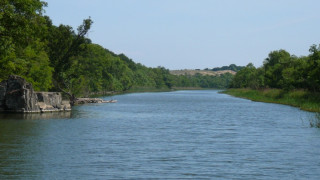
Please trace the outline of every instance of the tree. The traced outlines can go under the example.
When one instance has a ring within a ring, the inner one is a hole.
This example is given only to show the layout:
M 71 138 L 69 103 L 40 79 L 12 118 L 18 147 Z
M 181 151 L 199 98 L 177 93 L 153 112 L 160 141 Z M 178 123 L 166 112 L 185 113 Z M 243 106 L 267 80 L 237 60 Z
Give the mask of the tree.
M 283 50 L 278 50 L 280 51 L 271 51 L 273 52 L 269 53 L 268 58 L 265 59 L 264 63 L 265 77 L 265 81 L 266 85 L 272 88 L 282 88 L 284 84 L 284 80 L 282 74 L 283 69 L 284 69 L 290 66 L 291 60 L 291 56 L 287 51 Z
M 252 63 L 249 63 L 246 67 L 239 71 L 235 76 L 231 84 L 231 87 L 234 88 L 248 88 L 257 89 L 263 87 L 264 85 L 263 70 L 260 68 L 256 69 Z
M 51 66 L 55 68 L 54 79 L 57 80 L 61 80 L 59 73 L 66 71 L 72 64 L 71 57 L 80 55 L 78 54 L 83 51 L 86 46 L 82 46 L 82 45 L 90 43 L 90 39 L 89 41 L 85 36 L 88 32 L 93 22 L 90 18 L 83 20 L 83 24 L 79 26 L 77 30 L 78 30 L 77 34 L 74 32 L 72 27 L 64 25 L 60 25 L 59 27 L 54 26 L 49 18 L 47 16 L 47 24 L 49 28 L 48 45 L 48 51 L 51 63 Z
M 31 44 L 36 40 L 46 31 L 45 20 L 42 15 L 43 11 L 43 7 L 47 5 L 46 3 L 39 0 L 27 0 L 29 1 L 21 0 L 2 0 L 0 3 L 0 59 L 1 59 L 13 53 L 18 49 L 23 48 Z
M 25 78 L 29 81 L 33 83 L 34 88 L 37 90 L 48 90 L 52 85 L 51 79 L 53 70 L 49 65 L 49 59 L 47 54 L 45 51 L 46 42 L 43 40 L 46 35 L 47 30 L 44 17 L 42 15 L 44 6 L 47 4 L 38 0 L 30 0 L 26 1 L 20 0 L 2 0 L 0 3 L 0 80 L 5 79 L 11 74 L 19 75 Z
M 317 47 L 316 45 L 312 45 L 309 50 L 310 54 L 311 53 L 308 58 L 308 66 L 307 70 L 308 72 L 307 81 L 309 89 L 315 92 L 319 92 L 320 90 L 320 45 Z
M 49 17 L 46 17 L 47 26 L 49 32 L 47 37 L 48 45 L 47 51 L 49 55 L 50 61 L 51 66 L 54 68 L 53 79 L 56 89 L 64 92 L 70 97 L 71 101 L 74 101 L 75 94 L 72 92 L 73 82 L 75 82 L 75 79 L 82 80 L 85 78 L 81 77 L 75 69 L 74 64 L 79 56 L 80 52 L 84 51 L 87 46 L 85 45 L 90 43 L 90 40 L 85 37 L 89 30 L 93 22 L 90 18 L 83 20 L 83 24 L 77 28 L 77 33 L 74 32 L 72 27 L 64 25 L 61 25 L 57 27 L 53 25 Z

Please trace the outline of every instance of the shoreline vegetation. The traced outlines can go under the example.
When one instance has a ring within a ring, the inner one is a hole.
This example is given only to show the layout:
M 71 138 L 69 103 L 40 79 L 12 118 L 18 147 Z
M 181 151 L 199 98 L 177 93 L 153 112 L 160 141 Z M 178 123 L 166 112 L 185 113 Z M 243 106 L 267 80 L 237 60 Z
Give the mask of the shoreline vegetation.
M 259 67 L 255 67 L 251 62 L 237 73 L 230 84 L 229 89 L 223 92 L 223 93 L 256 101 L 289 105 L 300 108 L 302 110 L 319 113 L 320 111 L 320 45 L 314 45 L 310 46 L 308 55 L 299 57 L 288 52 L 282 49 L 270 52 L 267 58 L 263 61 L 263 65 Z M 320 125 L 320 115 L 314 117 L 317 121 L 317 123 L 311 123 Z M 312 125 L 312 127 L 318 127 L 318 125 Z
M 298 90 L 286 91 L 279 89 L 265 89 L 257 90 L 245 88 L 240 88 L 242 89 L 228 89 L 224 91 L 220 92 L 222 93 L 237 97 L 248 99 L 253 101 L 282 104 L 300 108 L 302 110 L 313 112 L 320 112 L 320 93 L 314 93 L 304 90 Z

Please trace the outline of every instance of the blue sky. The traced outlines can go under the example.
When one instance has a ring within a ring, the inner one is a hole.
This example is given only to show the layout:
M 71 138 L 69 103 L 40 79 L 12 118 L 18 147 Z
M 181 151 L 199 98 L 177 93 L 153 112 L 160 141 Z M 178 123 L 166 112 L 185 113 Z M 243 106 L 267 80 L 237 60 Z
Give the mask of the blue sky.
M 94 23 L 88 37 L 93 41 L 116 53 L 124 53 L 135 61 L 150 67 L 163 66 L 170 69 L 182 69 L 211 68 L 230 64 L 245 65 L 251 62 L 256 66 L 261 66 L 268 53 L 274 50 L 284 49 L 297 56 L 308 55 L 308 49 L 313 44 L 320 44 L 320 15 L 319 10 L 320 0 L 186 0 L 45 0 L 49 5 L 44 9 L 55 25 L 63 24 L 70 25 L 75 29 L 81 24 L 82 20 L 90 16 Z

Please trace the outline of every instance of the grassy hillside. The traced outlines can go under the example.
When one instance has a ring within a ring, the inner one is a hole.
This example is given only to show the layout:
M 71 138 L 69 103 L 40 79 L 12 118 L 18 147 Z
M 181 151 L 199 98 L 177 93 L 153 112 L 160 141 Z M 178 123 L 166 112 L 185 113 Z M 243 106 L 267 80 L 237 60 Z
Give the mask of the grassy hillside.
M 229 73 L 233 75 L 237 74 L 236 73 L 235 71 L 229 70 L 214 71 L 206 70 L 190 70 L 186 69 L 184 70 L 170 70 L 170 74 L 175 75 L 193 75 L 191 76 L 198 74 L 204 75 L 215 76 L 223 74 Z

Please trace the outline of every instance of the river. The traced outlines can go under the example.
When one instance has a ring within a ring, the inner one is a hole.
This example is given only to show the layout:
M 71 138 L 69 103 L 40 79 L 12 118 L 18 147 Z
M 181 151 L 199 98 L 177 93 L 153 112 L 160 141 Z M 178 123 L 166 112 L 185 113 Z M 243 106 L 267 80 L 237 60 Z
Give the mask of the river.
M 320 129 L 310 128 L 308 119 L 312 118 L 313 114 L 289 106 L 257 102 L 233 97 L 224 94 L 220 94 L 214 90 L 205 90 L 201 91 L 183 91 L 152 93 L 136 93 L 113 96 L 119 103 L 82 105 L 73 108 L 71 113 L 59 113 L 19 115 L 0 115 L 0 179 L 140 179 L 144 178 L 171 179 L 320 179 Z M 110 96 L 103 99 L 109 100 Z

